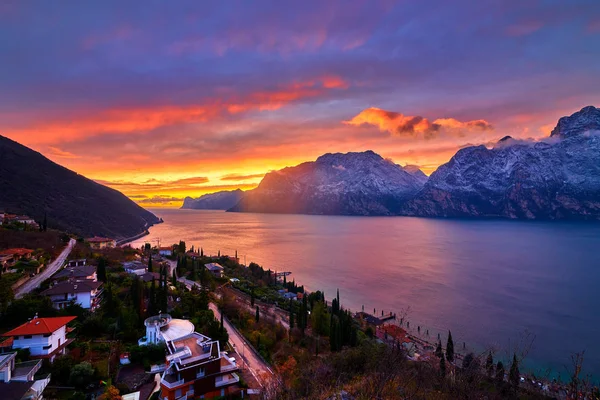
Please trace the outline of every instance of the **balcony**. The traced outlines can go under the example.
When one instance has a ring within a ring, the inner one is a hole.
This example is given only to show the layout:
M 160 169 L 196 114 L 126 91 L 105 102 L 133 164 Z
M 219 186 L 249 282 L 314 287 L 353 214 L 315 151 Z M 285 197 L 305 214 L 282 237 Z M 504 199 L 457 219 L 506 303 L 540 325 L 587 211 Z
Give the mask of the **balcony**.
M 175 374 L 168 374 L 164 373 L 162 378 L 161 380 L 161 384 L 170 389 L 172 389 L 179 386 L 184 385 L 185 381 L 184 379 L 177 379 L 177 375 Z
M 225 386 L 236 383 L 239 383 L 240 379 L 238 375 L 234 373 L 226 375 L 215 377 L 215 387 L 217 388 Z
M 221 366 L 220 372 L 227 372 L 237 370 L 239 369 L 237 365 L 233 364 L 230 364 L 226 366 Z

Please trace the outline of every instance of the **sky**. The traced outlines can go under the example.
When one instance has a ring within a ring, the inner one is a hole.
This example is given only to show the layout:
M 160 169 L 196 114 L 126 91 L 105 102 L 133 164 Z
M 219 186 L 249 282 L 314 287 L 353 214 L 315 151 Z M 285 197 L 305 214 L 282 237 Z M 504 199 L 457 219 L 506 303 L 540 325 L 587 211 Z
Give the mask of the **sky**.
M 294 2 L 270 1 L 98 1 L 94 2 L 6 0 L 0 3 L 0 134 L 35 149 L 57 163 L 123 192 L 144 207 L 179 206 L 184 197 L 237 188 L 252 189 L 267 172 L 314 159 L 325 153 L 373 150 L 401 165 L 416 165 L 429 175 L 462 147 L 482 144 L 490 146 L 504 136 L 537 139 L 547 136 L 561 116 L 569 115 L 587 105 L 600 105 L 600 0 L 543 1 L 537 0 L 310 1 Z

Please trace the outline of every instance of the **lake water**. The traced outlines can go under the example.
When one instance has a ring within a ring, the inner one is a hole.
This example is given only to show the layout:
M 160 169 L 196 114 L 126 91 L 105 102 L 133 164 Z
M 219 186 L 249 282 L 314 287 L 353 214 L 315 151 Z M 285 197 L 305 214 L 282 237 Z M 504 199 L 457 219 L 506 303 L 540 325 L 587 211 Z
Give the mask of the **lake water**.
M 447 331 L 451 330 L 457 350 L 466 342 L 468 348 L 479 351 L 492 347 L 504 358 L 527 337 L 536 337 L 526 359 L 526 367 L 541 374 L 548 368 L 563 375 L 570 364 L 570 354 L 585 350 L 585 370 L 600 378 L 600 315 L 597 308 L 600 302 L 600 225 L 556 222 L 526 222 L 491 220 L 447 220 L 398 217 L 359 217 L 229 213 L 218 211 L 155 209 L 155 213 L 166 221 L 150 229 L 150 235 L 135 242 L 136 247 L 159 238 L 163 247 L 185 239 L 187 246 L 201 246 L 206 254 L 234 254 L 237 249 L 241 262 L 255 262 L 273 270 L 293 272 L 290 276 L 310 290 L 324 290 L 327 298 L 332 298 L 339 287 L 342 306 L 357 310 L 395 312 L 399 314 L 408 308 L 411 331 L 420 326 L 423 334 L 428 328 L 431 340 L 441 331 L 444 342 Z

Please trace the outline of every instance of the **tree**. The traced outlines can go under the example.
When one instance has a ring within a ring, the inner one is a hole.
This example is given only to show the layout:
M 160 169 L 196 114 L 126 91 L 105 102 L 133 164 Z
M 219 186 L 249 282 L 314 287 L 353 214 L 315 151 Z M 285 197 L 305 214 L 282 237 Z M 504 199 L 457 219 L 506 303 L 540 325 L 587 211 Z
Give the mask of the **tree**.
M 203 248 L 201 248 L 200 251 L 200 257 L 204 258 L 202 257 L 204 257 Z
M 186 252 L 186 245 L 184 241 L 180 241 L 178 245 L 178 253 L 183 254 L 187 253 Z
M 253 308 L 255 304 L 255 300 L 254 287 L 252 287 L 251 292 L 251 305 Z
M 176 287 L 177 286 L 177 282 L 176 269 L 173 269 L 172 276 L 172 285 Z
M 48 214 L 44 213 L 44 217 L 42 225 L 42 231 L 46 232 L 47 230 L 47 215 Z
M 450 363 L 454 361 L 454 347 L 451 332 L 449 331 L 447 344 L 446 351 L 446 357 Z
M 77 388 L 83 389 L 92 382 L 94 375 L 94 369 L 92 365 L 88 362 L 82 362 L 82 363 L 75 365 L 71 370 L 69 379 L 69 383 Z
M 220 259 L 221 255 L 220 250 L 218 250 L 218 256 Z
M 152 256 L 150 253 L 149 257 L 147 270 L 149 271 L 147 272 L 153 272 L 152 260 Z
M 495 378 L 497 383 L 501 385 L 504 381 L 505 369 L 503 363 L 500 361 L 499 361 L 496 366 L 496 374 Z
M 220 317 L 220 325 L 221 333 L 224 329 L 224 317 L 223 313 L 224 314 L 223 310 L 221 310 Z
M 440 358 L 443 357 L 443 352 L 441 342 L 438 342 L 435 352 L 436 357 Z
M 97 279 L 103 282 L 106 282 L 107 278 L 106 273 L 106 260 L 104 257 L 100 257 L 98 261 L 97 272 Z
M 442 357 L 440 359 L 440 375 L 443 379 L 446 375 L 446 367 L 445 358 L 443 354 L 442 353 Z
M 491 351 L 488 354 L 486 361 L 486 370 L 488 378 L 491 378 L 493 374 L 494 370 L 494 362 L 493 357 Z
M 513 353 L 513 359 L 511 367 L 509 373 L 509 382 L 515 391 L 518 388 L 520 380 L 520 373 L 518 365 L 518 360 L 515 353 L 514 355 Z
M 469 370 L 471 366 L 473 366 L 474 365 L 475 357 L 473 353 L 468 353 L 464 358 L 462 364 L 463 369 L 465 370 Z
M 106 387 L 105 392 L 96 399 L 101 400 L 122 400 L 122 398 L 119 391 L 115 386 L 111 385 Z
M 256 308 L 255 319 L 258 324 L 260 317 L 259 307 L 257 305 Z

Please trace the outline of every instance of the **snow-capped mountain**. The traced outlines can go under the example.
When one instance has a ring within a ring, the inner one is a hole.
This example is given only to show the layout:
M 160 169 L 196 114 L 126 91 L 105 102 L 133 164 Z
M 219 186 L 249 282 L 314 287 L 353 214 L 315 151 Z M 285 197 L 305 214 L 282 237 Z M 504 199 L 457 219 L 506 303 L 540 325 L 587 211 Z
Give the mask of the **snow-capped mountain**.
M 236 205 L 242 197 L 244 192 L 240 189 L 237 189 L 232 191 L 223 191 L 207 194 L 204 195 L 196 199 L 190 197 L 186 197 L 181 208 L 184 209 L 203 209 L 226 210 Z
M 589 106 L 570 116 L 561 118 L 548 139 L 537 142 L 518 141 L 508 137 L 502 138 L 491 150 L 482 145 L 461 149 L 448 163 L 441 166 L 434 172 L 416 198 L 406 203 L 401 212 L 406 215 L 450 217 L 499 217 L 533 219 L 600 219 L 600 109 Z
M 360 153 L 334 154 L 325 154 L 313 162 L 307 162 L 299 165 L 268 173 L 256 189 L 246 192 L 240 202 L 229 211 L 343 215 L 392 215 L 397 214 L 403 202 L 412 197 L 421 189 L 426 179 L 425 175 L 414 169 L 408 172 L 398 165 L 370 151 Z

